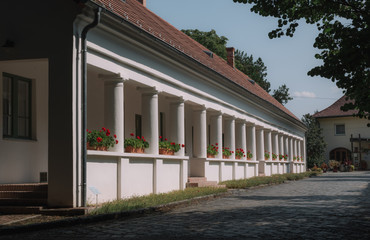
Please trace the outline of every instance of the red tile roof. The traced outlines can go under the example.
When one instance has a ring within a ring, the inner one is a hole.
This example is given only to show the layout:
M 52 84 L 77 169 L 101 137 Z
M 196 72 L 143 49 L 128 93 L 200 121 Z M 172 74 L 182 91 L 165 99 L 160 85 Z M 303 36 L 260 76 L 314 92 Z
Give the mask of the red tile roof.
M 214 54 L 212 59 L 203 51 L 209 51 L 209 50 L 152 12 L 141 4 L 136 0 L 89 0 L 118 15 L 160 40 L 166 43 L 171 47 L 177 49 L 193 59 L 197 61 L 230 80 L 234 82 L 260 98 L 270 103 L 276 107 L 297 120 L 299 120 L 297 117 L 270 95 L 261 87 L 257 84 L 252 84 L 249 77 L 240 71 L 228 65 L 226 61 L 220 57 Z
M 353 100 L 346 100 L 346 96 L 343 96 L 329 107 L 313 115 L 313 116 L 317 118 L 334 117 L 339 117 L 352 116 L 352 115 L 357 113 L 357 110 L 350 110 L 345 112 L 340 109 L 340 107 L 347 103 L 353 102 Z

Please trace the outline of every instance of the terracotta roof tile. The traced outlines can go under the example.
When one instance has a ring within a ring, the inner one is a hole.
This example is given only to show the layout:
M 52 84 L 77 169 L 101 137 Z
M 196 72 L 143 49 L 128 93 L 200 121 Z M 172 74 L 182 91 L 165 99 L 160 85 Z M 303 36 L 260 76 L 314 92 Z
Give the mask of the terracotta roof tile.
M 345 112 L 340 109 L 340 107 L 347 103 L 353 102 L 353 100 L 346 100 L 346 96 L 343 96 L 327 108 L 313 115 L 313 116 L 317 118 L 332 117 L 339 117 L 352 116 L 352 115 L 357 113 L 357 110 L 350 110 Z
M 276 107 L 297 120 L 299 120 L 297 117 L 270 95 L 261 87 L 257 84 L 252 84 L 249 77 L 240 71 L 229 66 L 226 61 L 215 54 L 210 58 L 204 51 L 210 51 L 209 50 L 158 16 L 145 7 L 136 0 L 128 0 L 124 1 L 118 0 L 90 0 L 93 2 L 118 15 L 152 35 L 169 45 L 169 47 L 175 48 L 190 57 L 234 82 L 260 98 L 272 104 Z

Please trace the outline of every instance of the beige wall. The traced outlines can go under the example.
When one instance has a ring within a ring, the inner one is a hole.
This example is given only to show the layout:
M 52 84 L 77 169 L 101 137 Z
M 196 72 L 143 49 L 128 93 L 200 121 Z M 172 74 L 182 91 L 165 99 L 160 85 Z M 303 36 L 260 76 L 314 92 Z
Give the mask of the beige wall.
M 351 151 L 351 144 L 350 139 L 352 134 L 354 138 L 358 138 L 358 135 L 361 134 L 361 138 L 370 138 L 370 128 L 366 126 L 369 122 L 368 120 L 351 117 L 342 117 L 338 118 L 324 118 L 318 119 L 320 123 L 320 127 L 323 129 L 323 133 L 324 139 L 327 144 L 326 153 L 326 157 L 329 161 L 329 155 L 330 151 L 336 148 L 342 147 L 347 149 Z M 345 127 L 345 135 L 335 135 L 335 125 L 344 123 Z M 357 146 L 356 142 L 353 146 Z
M 40 172 L 48 172 L 48 59 L 36 59 L 33 60 L 0 61 L 0 113 L 2 113 L 2 86 L 3 72 L 27 78 L 32 80 L 32 85 L 33 89 L 32 94 L 32 133 L 33 139 L 29 140 L 6 138 L 3 137 L 3 127 L 2 118 L 0 118 L 0 183 L 30 183 L 39 182 L 40 178 Z

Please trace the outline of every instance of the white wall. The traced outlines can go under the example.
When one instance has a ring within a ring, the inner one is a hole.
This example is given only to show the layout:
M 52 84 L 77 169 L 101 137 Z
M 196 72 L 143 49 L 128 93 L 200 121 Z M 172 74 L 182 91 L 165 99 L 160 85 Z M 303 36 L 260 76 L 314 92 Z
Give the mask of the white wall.
M 160 174 L 157 176 L 158 186 L 157 193 L 162 193 L 181 189 L 180 175 L 181 171 L 181 165 L 180 160 L 169 160 L 163 159 L 165 160 L 158 159 L 157 161 L 157 165 L 160 169 L 159 170 Z
M 117 158 L 106 158 L 95 156 L 88 158 L 87 167 L 87 200 L 88 204 L 96 204 L 96 196 L 93 191 L 90 190 L 90 187 L 94 187 L 96 189 L 101 193 L 98 196 L 99 203 L 105 202 L 117 199 L 117 170 L 118 172 L 117 165 Z
M 265 176 L 271 176 L 272 163 L 271 162 L 267 162 L 265 165 Z
M 255 164 L 248 163 L 247 172 L 247 174 L 248 178 L 253 177 L 257 176 L 256 175 L 256 168 L 258 168 L 258 163 L 253 163 Z
M 351 151 L 351 144 L 350 139 L 352 133 L 354 138 L 358 138 L 358 135 L 361 134 L 361 138 L 370 138 L 370 128 L 366 127 L 369 122 L 368 120 L 351 117 L 343 117 L 339 118 L 319 118 L 320 126 L 323 130 L 324 139 L 327 144 L 326 151 L 326 157 L 329 161 L 330 151 L 336 148 L 342 147 L 347 149 Z M 345 135 L 335 135 L 335 124 L 345 124 Z
M 117 199 L 151 194 L 154 193 L 162 193 L 180 189 L 184 189 L 187 179 L 187 160 L 180 157 L 176 157 L 164 156 L 160 158 L 153 155 L 137 154 L 125 154 L 94 151 L 88 151 L 87 176 L 87 195 L 89 204 L 95 204 L 96 197 L 88 187 L 94 187 L 100 191 L 98 198 L 100 203 Z
M 233 163 L 231 162 L 225 162 L 222 170 L 222 181 L 231 180 L 233 180 Z
M 0 121 L 0 183 L 32 183 L 39 182 L 40 178 L 40 172 L 48 172 L 48 59 L 36 59 L 31 60 L 0 61 L 0 93 L 2 97 L 2 77 L 3 72 L 27 78 L 32 80 L 33 89 L 32 108 L 33 119 L 32 140 L 10 139 L 3 138 L 3 120 L 1 116 Z M 2 113 L 2 98 L 0 96 L 0 113 Z
M 237 163 L 235 173 L 235 179 L 242 179 L 246 178 L 245 175 L 245 165 L 247 164 L 243 163 Z

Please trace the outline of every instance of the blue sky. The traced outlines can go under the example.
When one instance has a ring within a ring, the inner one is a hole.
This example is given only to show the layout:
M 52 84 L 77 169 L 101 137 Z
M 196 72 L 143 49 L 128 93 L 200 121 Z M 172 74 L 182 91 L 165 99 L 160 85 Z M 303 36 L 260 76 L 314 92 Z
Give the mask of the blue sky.
M 271 89 L 275 89 L 282 84 L 286 84 L 289 89 L 291 95 L 294 99 L 285 106 L 299 118 L 306 113 L 313 114 L 315 110 L 321 110 L 329 106 L 342 96 L 342 90 L 337 88 L 335 84 L 331 80 L 318 77 L 311 77 L 306 74 L 311 68 L 320 65 L 320 62 L 314 58 L 314 54 L 319 51 L 312 47 L 318 32 L 315 27 L 301 22 L 293 38 L 288 37 L 284 37 L 277 39 L 268 39 L 268 32 L 277 27 L 277 19 L 266 17 L 262 17 L 254 13 L 250 12 L 250 6 L 245 4 L 235 3 L 231 0 L 147 0 L 147 7 L 152 11 L 174 26 L 178 29 L 197 29 L 204 31 L 216 30 L 217 34 L 228 38 L 228 47 L 233 47 L 253 55 L 255 60 L 260 56 L 267 67 L 267 79 L 271 84 Z

